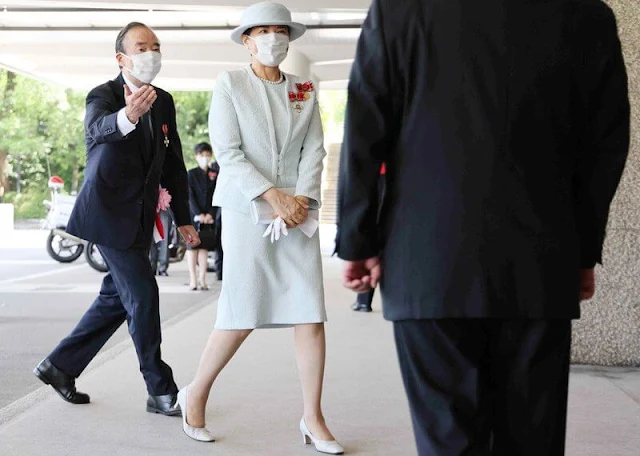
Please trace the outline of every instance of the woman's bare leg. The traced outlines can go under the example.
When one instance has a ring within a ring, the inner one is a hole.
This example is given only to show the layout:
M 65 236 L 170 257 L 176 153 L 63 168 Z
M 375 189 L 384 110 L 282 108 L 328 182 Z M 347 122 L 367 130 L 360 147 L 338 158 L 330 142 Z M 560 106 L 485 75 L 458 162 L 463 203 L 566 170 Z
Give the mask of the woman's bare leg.
M 203 249 L 198 249 L 198 254 L 199 276 L 200 285 L 206 288 L 207 284 L 206 278 L 208 263 L 207 265 L 208 255 L 208 251 Z
M 197 254 L 197 250 L 187 250 L 186 257 L 189 269 L 189 288 L 193 288 L 197 287 L 197 272 L 196 274 L 198 257 Z
M 334 440 L 333 436 L 326 426 L 321 406 L 325 360 L 325 340 L 324 323 L 316 324 L 296 325 L 295 330 L 295 346 L 297 362 L 302 389 L 305 421 L 310 432 L 317 438 L 321 440 Z
M 217 330 L 213 329 L 202 355 L 196 375 L 188 389 L 187 410 L 182 412 L 187 414 L 187 422 L 194 427 L 203 427 L 205 423 L 205 414 L 207 401 L 214 381 L 252 331 L 253 330 Z

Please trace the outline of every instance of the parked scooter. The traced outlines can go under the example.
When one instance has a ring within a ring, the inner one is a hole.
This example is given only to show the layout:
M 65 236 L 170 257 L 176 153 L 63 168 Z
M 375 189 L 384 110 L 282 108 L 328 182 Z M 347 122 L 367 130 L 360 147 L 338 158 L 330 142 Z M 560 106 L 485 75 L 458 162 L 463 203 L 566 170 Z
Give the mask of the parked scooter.
M 69 263 L 74 261 L 80 257 L 84 250 L 84 244 L 73 239 L 66 235 L 65 229 L 75 202 L 76 196 L 61 195 L 60 192 L 64 185 L 64 181 L 59 176 L 52 176 L 47 183 L 50 190 L 51 200 L 42 201 L 48 212 L 43 227 L 51 230 L 47 240 L 47 253 L 55 260 L 62 263 Z
M 107 272 L 108 268 L 95 244 L 78 238 L 67 233 L 66 227 L 77 196 L 60 194 L 60 189 L 64 188 L 64 182 L 59 176 L 52 176 L 47 183 L 51 193 L 51 200 L 42 201 L 48 211 L 43 227 L 51 230 L 47 240 L 46 248 L 48 253 L 53 259 L 62 263 L 70 263 L 78 259 L 84 251 L 87 263 L 94 269 L 100 272 Z

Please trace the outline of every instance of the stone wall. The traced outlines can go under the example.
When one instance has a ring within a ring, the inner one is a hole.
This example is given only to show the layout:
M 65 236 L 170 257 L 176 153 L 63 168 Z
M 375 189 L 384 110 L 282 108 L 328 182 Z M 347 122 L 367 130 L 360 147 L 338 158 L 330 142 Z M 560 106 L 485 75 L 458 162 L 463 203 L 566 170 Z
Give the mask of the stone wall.
M 324 224 L 335 224 L 337 217 L 337 196 L 341 143 L 335 143 L 327 146 L 327 156 L 325 162 L 325 169 L 323 175 L 322 196 L 323 206 L 320 212 L 320 222 Z
M 597 269 L 597 291 L 594 299 L 583 304 L 583 316 L 574 326 L 573 362 L 577 363 L 603 365 L 640 366 L 640 0 L 606 0 L 616 14 L 628 70 L 632 107 L 632 146 L 626 169 L 612 208 L 602 267 Z

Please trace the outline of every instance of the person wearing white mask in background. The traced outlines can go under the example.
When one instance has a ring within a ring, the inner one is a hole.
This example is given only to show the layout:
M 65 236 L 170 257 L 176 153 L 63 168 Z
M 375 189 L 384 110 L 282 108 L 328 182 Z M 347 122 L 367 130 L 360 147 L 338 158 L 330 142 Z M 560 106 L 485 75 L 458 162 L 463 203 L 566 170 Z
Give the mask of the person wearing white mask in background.
M 344 450 L 327 427 L 321 405 L 325 359 L 325 310 L 319 232 L 300 229 L 321 205 L 321 176 L 325 154 L 322 127 L 316 92 L 312 82 L 281 71 L 279 66 L 287 55 L 289 44 L 303 35 L 307 27 L 291 20 L 291 13 L 285 6 L 274 3 L 259 3 L 248 8 L 242 15 L 241 24 L 230 36 L 251 55 L 251 63 L 242 69 L 223 73 L 217 78 L 209 115 L 209 132 L 220 170 L 213 200 L 214 206 L 222 207 L 222 240 L 224 276 L 215 325 L 204 351 L 194 380 L 179 392 L 178 399 L 183 411 L 183 430 L 190 438 L 210 442 L 214 438 L 205 426 L 205 409 L 213 382 L 253 330 L 259 328 L 295 327 L 295 350 L 302 389 L 303 416 L 299 423 L 304 443 L 313 443 L 318 451 L 330 454 L 342 454 Z M 289 232 L 275 243 L 264 237 L 265 225 L 260 225 L 251 215 L 257 200 L 272 207 L 270 214 L 278 220 L 278 234 Z
M 199 245 L 199 237 L 191 223 L 188 202 L 187 175 L 176 125 L 175 108 L 172 98 L 167 92 L 149 85 L 161 69 L 160 43 L 154 32 L 142 23 L 129 23 L 116 37 L 115 58 L 121 72 L 115 79 L 92 89 L 87 96 L 85 120 L 85 135 L 87 154 L 84 182 L 66 228 L 68 232 L 97 245 L 109 269 L 103 280 L 100 292 L 73 331 L 34 370 L 35 375 L 46 384 L 51 385 L 65 401 L 75 404 L 87 404 L 90 400 L 89 395 L 76 391 L 75 380 L 119 327 L 127 321 L 149 396 L 146 403 L 146 411 L 171 416 L 180 416 L 180 409 L 175 405 L 178 389 L 171 369 L 161 358 L 161 333 L 158 286 L 148 257 L 158 210 L 168 208 L 160 185 L 171 194 L 170 207 L 181 235 L 191 247 Z
M 212 198 L 215 182 L 210 179 L 208 175 L 209 165 L 213 156 L 212 148 L 209 144 L 204 142 L 196 145 L 194 151 L 198 167 L 188 170 L 189 200 L 192 220 L 196 228 L 200 229 L 203 225 L 213 225 L 217 210 L 212 206 Z M 206 291 L 208 287 L 206 278 L 208 250 L 198 247 L 194 248 L 188 247 L 186 254 L 190 277 L 189 286 L 190 290 L 194 291 L 198 290 L 198 281 L 201 290 Z M 199 281 L 198 278 L 198 265 L 199 267 Z

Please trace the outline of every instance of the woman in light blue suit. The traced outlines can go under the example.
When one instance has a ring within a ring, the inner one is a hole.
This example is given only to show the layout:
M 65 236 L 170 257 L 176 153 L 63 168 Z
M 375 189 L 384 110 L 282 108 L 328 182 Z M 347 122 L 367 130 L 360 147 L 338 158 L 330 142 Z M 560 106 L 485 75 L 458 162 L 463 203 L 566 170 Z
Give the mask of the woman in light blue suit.
M 313 442 L 318 451 L 340 455 L 344 450 L 335 440 L 325 423 L 321 405 L 325 357 L 325 310 L 319 232 L 298 229 L 321 204 L 321 177 L 324 157 L 323 132 L 314 83 L 280 71 L 279 66 L 286 56 L 290 42 L 302 36 L 306 27 L 291 21 L 290 11 L 281 4 L 261 3 L 248 8 L 242 16 L 242 25 L 232 33 L 232 39 L 246 48 L 252 55 L 251 64 L 240 70 L 223 73 L 218 77 L 212 99 L 209 122 L 212 142 L 220 168 L 213 204 L 222 208 L 222 245 L 225 252 L 223 268 L 225 274 L 218 306 L 217 321 L 204 352 L 195 378 L 179 395 L 185 433 L 196 440 L 211 441 L 213 437 L 205 427 L 205 408 L 213 382 L 246 338 L 255 328 L 295 327 L 295 345 L 304 403 L 304 415 L 299 424 L 305 444 Z M 288 233 L 276 242 L 262 235 L 266 226 L 255 223 L 251 215 L 252 203 L 260 198 L 269 203 L 275 216 L 289 228 Z

